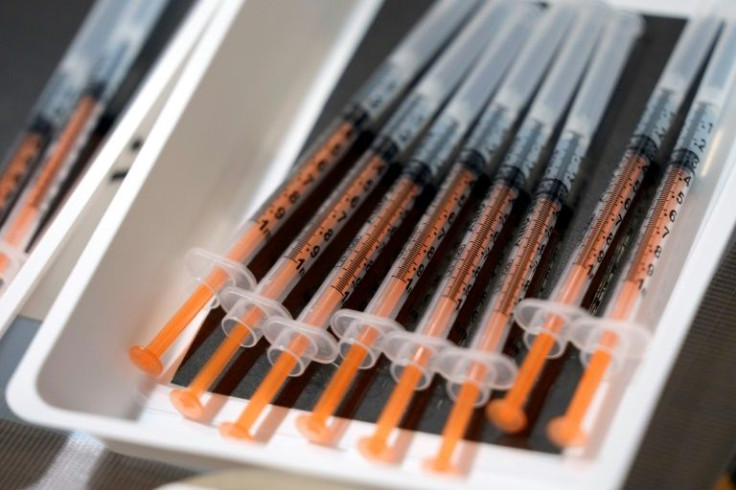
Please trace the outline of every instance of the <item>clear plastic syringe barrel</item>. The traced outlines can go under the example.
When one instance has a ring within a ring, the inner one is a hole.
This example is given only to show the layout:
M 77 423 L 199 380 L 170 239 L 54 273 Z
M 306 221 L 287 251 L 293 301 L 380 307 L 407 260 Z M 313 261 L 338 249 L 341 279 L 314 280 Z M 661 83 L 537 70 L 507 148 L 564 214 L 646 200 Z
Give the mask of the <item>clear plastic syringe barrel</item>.
M 641 232 L 634 253 L 623 271 L 622 277 L 604 316 L 620 320 L 633 320 L 665 245 L 688 194 L 700 163 L 705 159 L 728 94 L 731 89 L 736 71 L 736 21 L 731 21 L 722 31 L 717 44 L 667 166 L 653 203 L 641 228 Z M 635 292 L 627 290 L 635 288 Z
M 514 141 L 458 250 L 454 259 L 414 333 L 394 332 L 386 340 L 385 353 L 393 360 L 392 371 L 398 380 L 405 365 L 410 364 L 423 373 L 418 388 L 426 387 L 432 378 L 427 371 L 427 363 L 440 346 L 437 341 L 445 339 L 477 276 L 503 227 L 515 201 L 528 175 L 538 162 L 557 122 L 575 91 L 604 23 L 600 18 L 606 7 L 598 3 L 583 7 L 581 15 L 542 88 L 530 111 Z
M 350 295 L 393 232 L 402 222 L 420 193 L 446 171 L 446 163 L 456 150 L 468 128 L 487 102 L 505 70 L 528 34 L 539 13 L 539 8 L 530 4 L 519 4 L 513 11 L 506 24 L 498 33 L 497 37 L 417 145 L 400 176 L 356 235 L 349 247 L 297 320 L 304 324 L 326 329 L 330 316 Z M 287 320 L 279 326 L 279 335 L 283 336 L 283 330 L 288 328 Z M 300 355 L 300 361 L 308 362 L 308 356 Z M 283 337 L 281 343 L 273 348 L 284 347 L 285 343 Z M 328 343 L 327 334 L 318 335 Z M 289 352 L 294 354 L 295 350 L 289 347 Z
M 641 17 L 620 11 L 609 23 L 600 41 L 589 69 L 582 83 L 544 173 L 535 191 L 532 205 L 522 225 L 500 276 L 501 280 L 494 290 L 478 328 L 469 347 L 469 352 L 499 352 L 504 344 L 509 331 L 514 307 L 524 296 L 539 264 L 559 213 L 587 152 L 591 141 L 613 92 L 635 40 L 641 33 L 643 25 Z M 490 384 L 482 366 L 474 369 L 474 379 L 467 370 L 471 365 L 449 366 L 453 362 L 447 359 L 442 373 L 448 378 L 450 393 L 456 394 L 457 385 L 468 381 L 476 383 L 482 392 L 482 401 L 487 399 Z M 455 356 L 455 363 L 461 360 Z
M 256 294 L 277 302 L 282 301 L 302 276 L 312 265 L 334 235 L 338 233 L 378 183 L 390 164 L 397 160 L 422 133 L 441 106 L 457 86 L 492 37 L 505 23 L 513 9 L 510 2 L 495 2 L 486 4 L 412 91 L 405 101 L 380 132 L 372 146 L 319 209 L 285 253 L 261 280 L 255 290 Z M 259 339 L 262 322 L 249 326 L 252 332 L 245 344 L 250 345 Z
M 663 140 L 671 128 L 686 91 L 704 60 L 719 28 L 719 21 L 710 17 L 692 20 L 688 23 L 648 103 L 644 113 L 630 141 L 624 157 L 615 172 L 611 183 L 596 207 L 591 222 L 552 295 L 552 300 L 572 305 L 579 305 L 630 205 L 640 186 L 645 173 L 658 154 Z
M 669 239 L 674 230 L 690 189 L 696 179 L 698 166 L 705 158 L 713 138 L 727 94 L 732 86 L 736 71 L 736 26 L 732 20 L 723 30 L 654 198 L 639 232 L 639 236 L 601 319 L 579 318 L 571 328 L 570 339 L 579 348 L 586 370 L 564 415 L 551 421 L 548 427 L 548 434 L 551 440 L 561 446 L 576 446 L 585 444 L 586 435 L 582 428 L 582 422 L 606 373 L 615 372 L 628 362 L 638 360 L 644 355 L 650 337 L 649 328 L 636 323 L 638 310 Z
M 271 344 L 268 354 L 273 366 L 254 394 L 248 406 L 234 423 L 223 424 L 222 430 L 225 435 L 241 438 L 251 433 L 253 425 L 265 407 L 280 390 L 288 375 L 299 376 L 312 361 L 331 362 L 337 355 L 337 345 L 326 330 L 330 316 L 350 294 L 370 266 L 394 230 L 401 222 L 426 184 L 440 173 L 444 162 L 438 158 L 424 162 L 412 157 L 409 165 L 356 236 L 346 252 L 296 321 L 277 317 L 271 318 L 263 327 L 263 333 Z M 459 143 L 461 137 L 498 82 L 498 77 L 491 77 L 494 68 L 502 71 L 512 58 L 504 50 L 516 51 L 523 36 L 512 37 L 508 34 L 516 34 L 516 29 L 510 30 L 506 26 L 490 51 L 491 55 L 483 57 L 437 120 L 424 142 L 446 158 Z M 527 17 L 535 11 L 527 5 L 519 5 L 507 19 L 510 24 L 529 25 Z M 427 156 L 427 149 L 421 147 L 414 157 Z M 438 86 L 428 85 L 436 95 Z M 442 69 L 447 67 L 440 65 L 438 72 L 444 76 Z M 486 19 L 494 19 L 494 14 L 486 15 Z M 465 42 L 471 42 L 472 36 L 467 36 Z M 417 90 L 424 89 L 422 82 Z
M 249 288 L 255 287 L 255 278 L 241 265 L 248 263 L 267 243 L 301 204 L 339 163 L 364 130 L 378 125 L 438 51 L 443 49 L 448 39 L 477 5 L 478 1 L 450 0 L 437 3 L 424 15 L 403 40 L 358 91 L 335 120 L 297 162 L 290 173 L 240 228 L 231 242 L 225 258 L 199 249 L 191 251 L 188 263 L 194 277 L 200 284 L 147 345 L 136 345 L 129 350 L 129 357 L 143 372 L 157 376 L 162 370 L 161 357 L 201 310 L 212 304 L 216 293 L 228 285 Z M 397 60 L 409 60 L 408 64 L 399 64 Z
M 514 316 L 518 325 L 526 331 L 524 338 L 530 349 L 511 388 L 504 399 L 489 404 L 488 414 L 498 426 L 509 432 L 517 431 L 526 425 L 526 419 L 522 409 L 547 358 L 559 355 L 564 351 L 572 322 L 582 314 L 579 306 L 638 190 L 647 170 L 658 154 L 663 140 L 671 128 L 686 91 L 704 60 L 720 25 L 718 21 L 710 18 L 700 18 L 689 22 L 680 38 L 672 56 L 653 93 L 609 185 L 595 209 L 589 225 L 567 264 L 551 295 L 551 301 L 525 298 L 516 307 Z
M 280 304 L 306 272 L 380 182 L 390 164 L 396 161 L 423 133 L 434 115 L 459 84 L 492 35 L 504 22 L 510 11 L 510 3 L 495 2 L 486 5 L 455 40 L 413 90 L 382 130 L 371 147 L 329 196 L 281 257 L 260 281 L 253 291 L 228 291 L 226 296 L 220 295 L 221 302 L 228 312 L 222 323 L 227 337 L 189 386 L 184 397 L 178 408 L 192 406 L 195 414 L 201 413 L 201 405 L 197 399 L 216 379 L 240 346 L 251 347 L 262 337 L 264 325 L 273 317 L 290 318 L 289 312 Z
M 58 131 L 68 119 L 86 85 L 93 61 L 123 6 L 120 2 L 108 1 L 97 1 L 43 90 L 31 113 L 30 119 L 24 132 L 7 154 L 0 178 L 0 222 L 4 221 L 23 188 L 40 162 L 43 153 Z
M 521 110 L 531 96 L 534 89 L 552 60 L 564 33 L 575 17 L 575 8 L 569 3 L 560 3 L 551 7 L 544 13 L 491 102 L 478 119 L 466 141 L 458 158 L 458 164 L 453 166 L 433 201 L 379 289 L 367 307 L 365 312 L 393 319 L 429 262 L 469 195 L 473 184 L 482 173 L 490 171 L 490 165 L 512 128 Z

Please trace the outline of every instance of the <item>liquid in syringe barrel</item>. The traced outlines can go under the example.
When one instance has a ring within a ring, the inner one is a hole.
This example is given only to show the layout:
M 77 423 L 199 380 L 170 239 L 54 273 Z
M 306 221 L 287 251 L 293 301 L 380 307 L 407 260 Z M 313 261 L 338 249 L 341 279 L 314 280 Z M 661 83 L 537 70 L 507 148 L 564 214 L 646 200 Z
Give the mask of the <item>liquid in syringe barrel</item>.
M 435 52 L 442 48 L 443 43 L 461 23 L 477 2 L 450 2 L 435 5 L 423 18 L 356 94 L 338 119 L 331 124 L 320 139 L 310 149 L 306 155 L 268 200 L 255 212 L 240 233 L 241 238 L 237 241 L 227 257 L 240 263 L 249 260 L 283 224 L 296 207 L 341 160 L 363 131 L 374 127 L 396 103 Z
M 674 151 L 664 173 L 653 204 L 650 209 L 642 227 L 643 232 L 635 248 L 636 252 L 625 270 L 623 283 L 616 295 L 616 300 L 608 316 L 615 319 L 629 319 L 646 293 L 648 283 L 654 273 L 665 246 L 665 242 L 669 239 L 694 179 L 696 170 L 702 160 L 716 122 L 718 111 L 709 103 L 698 103 L 688 119 L 680 140 L 686 144 Z
M 287 219 L 306 196 L 335 167 L 363 130 L 372 127 L 386 115 L 436 52 L 441 49 L 445 41 L 461 24 L 468 13 L 474 9 L 477 2 L 451 2 L 436 4 L 422 19 L 349 103 L 346 109 L 289 175 L 281 185 L 244 226 L 226 257 L 235 262 L 246 263 L 264 246 L 272 235 Z M 162 369 L 160 358 L 201 310 L 212 300 L 213 290 L 218 291 L 229 281 L 226 272 L 216 267 L 205 281 L 179 308 L 166 324 L 146 346 L 140 345 L 132 347 L 129 352 L 131 360 L 142 370 L 152 375 L 158 375 Z
M 489 305 L 489 310 L 480 327 L 483 334 L 474 339 L 473 348 L 485 351 L 492 351 L 502 344 L 507 333 L 507 327 L 517 303 L 524 297 L 540 263 L 545 249 L 550 239 L 556 222 L 588 147 L 587 139 L 574 132 L 565 132 L 560 138 L 550 158 L 550 162 L 534 193 L 531 207 L 520 227 L 521 233 L 517 235 L 507 260 L 499 276 L 503 279 L 494 289 Z

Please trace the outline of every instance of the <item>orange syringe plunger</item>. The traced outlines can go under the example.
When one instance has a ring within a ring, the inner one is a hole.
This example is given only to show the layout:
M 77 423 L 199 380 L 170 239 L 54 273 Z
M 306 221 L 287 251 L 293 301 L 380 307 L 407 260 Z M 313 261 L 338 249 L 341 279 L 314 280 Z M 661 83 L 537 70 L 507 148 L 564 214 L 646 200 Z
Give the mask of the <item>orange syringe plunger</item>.
M 718 118 L 718 111 L 712 104 L 696 102 L 690 113 L 655 196 L 640 230 L 640 235 L 602 319 L 581 318 L 572 326 L 571 341 L 581 350 L 581 359 L 587 367 L 566 413 L 549 424 L 547 433 L 552 441 L 563 447 L 584 445 L 587 436 L 582 428 L 583 421 L 606 374 L 619 371 L 626 363 L 640 359 L 644 353 L 650 336 L 649 329 L 634 322 L 642 300 L 646 295 L 649 284 L 672 233 L 695 178 L 698 165 L 703 161 Z
M 351 245 L 296 321 L 283 318 L 272 318 L 263 328 L 266 339 L 272 344 L 268 351 L 268 357 L 273 363 L 273 374 L 269 373 L 259 386 L 244 413 L 237 421 L 225 425 L 222 433 L 230 437 L 243 438 L 252 438 L 253 425 L 258 419 L 261 412 L 281 390 L 288 376 L 300 376 L 311 362 L 330 363 L 338 356 L 338 347 L 332 336 L 326 331 L 330 317 L 348 297 L 365 274 L 386 242 L 412 206 L 421 189 L 412 178 L 400 177 L 372 215 L 356 236 Z
M 358 120 L 340 119 L 332 126 L 309 156 L 299 163 L 286 180 L 245 225 L 225 258 L 198 248 L 189 252 L 186 261 L 191 275 L 199 283 L 164 326 L 147 345 L 135 345 L 129 351 L 129 357 L 138 368 L 152 376 L 158 376 L 164 368 L 160 358 L 171 346 L 198 314 L 209 305 L 217 306 L 216 294 L 227 286 L 235 286 L 244 289 L 254 289 L 256 281 L 245 266 L 267 242 L 270 237 L 293 212 L 318 183 L 334 168 L 357 138 L 361 126 Z
M 249 281 L 237 279 L 250 276 L 244 268 L 257 252 L 265 246 L 270 238 L 338 164 L 363 131 L 374 128 L 382 122 L 418 76 L 475 7 L 475 2 L 453 0 L 434 5 L 381 64 L 350 101 L 339 118 L 335 121 L 295 168 L 285 181 L 244 226 L 226 256 L 215 260 L 212 255 L 197 253 L 194 262 L 209 265 L 204 269 L 198 266 L 194 278 L 201 283 L 179 308 L 149 344 L 133 346 L 129 351 L 129 356 L 134 364 L 149 375 L 156 376 L 162 372 L 161 356 L 167 351 L 201 310 L 212 304 L 215 294 L 227 286 L 250 287 Z
M 686 94 L 707 55 L 719 28 L 720 21 L 714 16 L 695 17 L 686 26 L 648 102 L 645 110 L 608 187 L 595 209 L 588 227 L 556 285 L 549 301 L 525 299 L 515 309 L 515 320 L 526 332 L 524 338 L 530 348 L 520 368 L 516 381 L 505 397 L 488 405 L 487 414 L 501 429 L 511 433 L 520 430 L 527 424 L 523 409 L 548 357 L 560 356 L 568 343 L 571 323 L 583 314 L 580 306 L 642 182 L 644 175 L 659 153 L 663 140 L 670 131 Z
M 511 209 L 518 191 L 500 183 L 490 189 L 460 246 L 457 254 L 420 322 L 415 332 L 395 331 L 387 335 L 383 347 L 383 352 L 392 361 L 391 373 L 398 383 L 382 412 L 373 435 L 361 441 L 360 446 L 361 453 L 369 459 L 392 462 L 395 455 L 388 441 L 391 434 L 401 421 L 416 390 L 424 389 L 430 385 L 433 374 L 432 362 L 441 351 L 449 345 L 446 338 L 463 304 L 476 277 L 487 257 Z
M 16 210 L 11 214 L 2 231 L 2 240 L 8 246 L 20 250 L 24 249 L 31 237 L 40 218 L 47 195 L 64 164 L 74 150 L 79 138 L 88 127 L 100 109 L 99 101 L 91 95 L 85 95 L 80 100 L 69 119 L 57 142 L 51 147 L 48 159 L 41 168 L 28 188 L 20 198 L 16 206 Z M 9 254 L 1 254 L 0 259 L 0 274 L 4 277 L 9 267 L 12 267 L 13 257 Z
M 510 106 L 493 101 L 483 112 L 435 197 L 418 224 L 409 240 L 364 312 L 344 309 L 336 312 L 332 319 L 332 329 L 340 339 L 340 352 L 344 359 L 315 406 L 313 412 L 304 418 L 303 433 L 316 442 L 331 440 L 331 433 L 326 424 L 342 402 L 359 370 L 373 367 L 383 350 L 385 339 L 389 333 L 404 329 L 394 320 L 413 288 L 424 272 L 467 200 L 475 183 L 480 175 L 489 171 L 515 122 L 520 109 L 518 105 Z M 529 94 L 525 92 L 518 93 L 518 84 L 514 83 L 511 88 L 505 83 L 506 93 L 512 92 L 516 97 L 512 97 L 519 105 Z M 506 191 L 499 187 L 494 194 L 498 197 Z
M 450 171 L 441 188 L 409 240 L 364 312 L 342 309 L 333 315 L 332 328 L 340 338 L 340 351 L 344 359 L 310 414 L 302 416 L 299 420 L 299 430 L 313 442 L 326 442 L 332 440 L 332 432 L 327 423 L 342 402 L 359 370 L 372 367 L 380 354 L 380 342 L 390 332 L 402 328 L 394 320 L 414 285 L 421 275 L 468 197 L 479 174 L 462 165 L 456 165 Z
M 477 162 L 484 157 L 473 152 L 470 156 L 463 157 L 450 169 L 449 174 L 384 281 L 364 312 L 341 310 L 333 316 L 332 327 L 341 339 L 340 346 L 345 359 L 310 415 L 302 416 L 298 422 L 301 432 L 315 442 L 324 442 L 332 439 L 332 432 L 326 422 L 337 409 L 359 369 L 373 366 L 380 352 L 379 347 L 381 340 L 391 331 L 402 329 L 394 320 L 412 288 L 423 272 L 470 193 L 473 185 L 484 168 Z M 496 46 L 478 65 L 443 112 L 432 125 L 411 157 L 403 175 L 394 187 L 410 189 L 415 188 L 418 193 L 428 182 L 435 183 L 447 168 L 447 163 L 458 147 L 466 131 L 482 105 L 481 101 L 489 97 L 494 87 L 487 73 L 499 70 L 499 50 Z M 480 117 L 479 126 L 486 130 L 487 152 L 493 153 L 506 133 L 502 128 L 507 120 L 504 107 L 489 111 L 494 117 Z M 392 220 L 394 228 L 404 216 L 395 211 L 385 217 Z M 500 40 L 511 33 L 524 34 L 521 26 L 509 27 Z M 368 228 L 358 233 L 357 243 L 363 242 L 372 232 Z M 373 222 L 379 222 L 378 215 L 365 226 L 371 227 Z M 475 111 L 467 111 L 467 107 L 476 107 Z M 350 267 L 351 259 L 344 263 Z M 503 48 L 513 50 L 509 45 Z M 478 87 L 484 90 L 473 90 Z
M 199 398 L 212 386 L 241 346 L 250 347 L 256 344 L 263 334 L 263 327 L 269 319 L 275 317 L 290 318 L 290 313 L 280 304 L 303 275 L 315 262 L 334 234 L 338 233 L 366 197 L 371 192 L 385 172 L 388 166 L 383 157 L 369 151 L 361 160 L 320 208 L 314 218 L 292 243 L 283 255 L 262 279 L 253 291 L 236 288 L 226 288 L 220 295 L 222 306 L 227 312 L 222 324 L 227 336 L 212 356 L 187 388 L 172 391 L 172 401 L 178 410 L 190 418 L 200 418 L 204 412 Z
M 436 364 L 436 371 L 447 380 L 447 389 L 450 396 L 455 402 L 442 434 L 442 441 L 436 456 L 425 463 L 429 470 L 444 472 L 458 472 L 458 467 L 452 462 L 455 449 L 464 436 L 475 408 L 486 403 L 493 389 L 505 389 L 511 386 L 517 371 L 515 363 L 501 352 L 509 332 L 514 307 L 524 295 L 540 261 L 560 209 L 559 200 L 546 195 L 536 199 L 522 226 L 502 273 L 502 278 L 486 308 L 484 315 L 468 348 L 450 347 L 439 354 Z
M 645 147 L 638 146 L 628 150 L 615 173 L 611 184 L 596 208 L 593 219 L 583 239 L 575 251 L 552 295 L 552 302 L 525 298 L 516 308 L 514 318 L 517 324 L 526 331 L 524 339 L 530 349 L 521 366 L 514 384 L 503 399 L 494 401 L 488 407 L 488 415 L 497 426 L 508 432 L 517 432 L 527 425 L 523 407 L 547 359 L 561 356 L 567 343 L 566 336 L 571 322 L 583 313 L 579 306 L 630 204 L 640 185 L 646 170 L 651 162 L 651 155 L 644 152 Z

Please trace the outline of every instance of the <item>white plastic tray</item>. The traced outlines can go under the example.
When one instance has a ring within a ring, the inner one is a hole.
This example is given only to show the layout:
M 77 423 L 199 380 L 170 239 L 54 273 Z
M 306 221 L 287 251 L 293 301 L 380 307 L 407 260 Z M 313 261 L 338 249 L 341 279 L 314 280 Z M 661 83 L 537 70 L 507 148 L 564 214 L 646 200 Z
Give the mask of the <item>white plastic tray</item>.
M 132 169 L 66 283 L 8 389 L 9 405 L 18 415 L 30 421 L 59 428 L 90 432 L 114 450 L 167 461 L 213 467 L 250 463 L 367 484 L 422 488 L 615 488 L 621 485 L 697 307 L 736 221 L 736 193 L 722 191 L 736 188 L 736 145 L 736 97 L 731 98 L 724 127 L 696 185 L 663 260 L 670 268 L 658 277 L 643 314 L 657 325 L 654 340 L 631 385 L 624 391 L 622 378 L 616 378 L 601 397 L 621 398 L 616 409 L 592 414 L 599 419 L 587 448 L 553 455 L 484 444 L 471 445 L 466 453 L 474 468 L 466 478 L 440 477 L 421 471 L 421 461 L 436 449 L 439 439 L 432 434 L 403 432 L 400 439 L 408 445 L 405 461 L 397 467 L 377 467 L 363 460 L 354 449 L 358 438 L 370 432 L 370 424 L 350 422 L 337 450 L 313 446 L 297 433 L 293 421 L 300 411 L 271 408 L 265 428 L 276 430 L 266 445 L 224 441 L 213 427 L 184 420 L 168 404 L 169 385 L 147 381 L 126 361 L 127 347 L 152 335 L 180 300 L 186 280 L 180 263 L 187 248 L 220 244 L 247 209 L 276 185 L 297 152 L 323 102 L 379 3 L 371 0 L 248 0 L 226 0 L 194 53 Z M 213 423 L 234 418 L 244 406 L 243 400 L 217 397 L 212 401 L 220 409 Z M 647 12 L 687 12 L 687 2 L 648 2 Z M 182 339 L 175 351 L 181 354 L 191 337 Z

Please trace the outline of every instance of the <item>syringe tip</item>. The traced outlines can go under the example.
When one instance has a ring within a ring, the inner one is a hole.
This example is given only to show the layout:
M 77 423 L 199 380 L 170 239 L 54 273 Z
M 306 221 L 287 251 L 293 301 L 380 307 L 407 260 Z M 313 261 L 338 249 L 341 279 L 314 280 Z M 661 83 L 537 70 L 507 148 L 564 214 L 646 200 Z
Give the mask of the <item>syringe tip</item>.
M 522 408 L 504 399 L 492 401 L 486 408 L 486 413 L 493 423 L 503 431 L 507 433 L 516 433 L 523 429 L 527 424 L 526 416 Z
M 152 377 L 157 377 L 163 372 L 163 366 L 158 356 L 146 347 L 137 345 L 130 348 L 128 352 L 128 356 L 132 363 L 142 371 Z
M 358 444 L 358 448 L 362 455 L 367 459 L 374 462 L 387 463 L 393 463 L 396 459 L 396 454 L 393 448 L 383 439 L 372 436 L 361 439 Z
M 242 440 L 247 440 L 252 441 L 255 439 L 248 430 L 242 427 L 238 423 L 225 422 L 220 425 L 219 431 L 221 435 L 226 438 Z
M 186 417 L 191 419 L 198 420 L 202 418 L 204 411 L 204 409 L 198 397 L 190 391 L 183 389 L 175 389 L 170 394 L 170 400 L 177 410 Z
M 334 431 L 327 425 L 325 421 L 313 414 L 305 414 L 298 417 L 296 421 L 296 425 L 298 430 L 313 443 L 326 444 L 334 438 Z
M 585 433 L 581 428 L 579 424 L 565 416 L 554 418 L 547 427 L 547 435 L 552 442 L 558 446 L 563 447 L 578 447 L 582 446 L 586 443 L 587 437 Z

